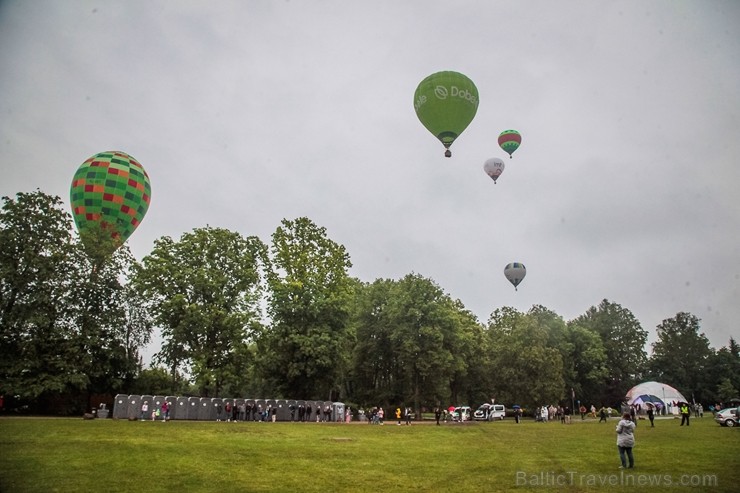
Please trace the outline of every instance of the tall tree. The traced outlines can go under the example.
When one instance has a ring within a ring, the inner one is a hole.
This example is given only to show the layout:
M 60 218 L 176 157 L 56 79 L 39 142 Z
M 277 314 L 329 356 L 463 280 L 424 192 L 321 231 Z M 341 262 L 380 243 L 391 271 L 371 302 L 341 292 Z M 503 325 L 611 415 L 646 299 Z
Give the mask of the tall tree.
M 397 283 L 395 292 L 390 302 L 390 313 L 396 327 L 390 337 L 397 364 L 397 373 L 396 378 L 400 385 L 401 394 L 396 396 L 399 402 L 412 402 L 415 409 L 419 410 L 422 404 L 432 404 L 445 394 L 456 369 L 464 370 L 465 360 L 456 358 L 462 348 L 459 336 L 462 322 L 458 309 L 453 300 L 434 282 L 417 274 L 409 274 Z
M 548 346 L 548 328 L 538 313 L 523 314 L 510 308 L 495 310 L 489 319 L 487 331 L 491 340 L 495 394 L 501 402 L 512 403 L 529 406 L 557 404 L 564 396 L 563 364 L 561 353 L 556 349 Z
M 144 323 L 130 324 L 124 309 L 128 298 L 122 282 L 127 270 L 134 262 L 127 248 L 120 248 L 114 254 L 92 260 L 87 250 L 71 233 L 71 219 L 63 209 L 61 200 L 38 191 L 33 193 L 19 193 L 15 201 L 5 197 L 0 222 L 0 324 L 3 357 L 0 363 L 3 391 L 39 405 L 44 401 L 64 395 L 72 412 L 87 408 L 90 392 L 109 392 L 121 389 L 126 380 L 132 380 L 137 370 L 138 348 L 148 339 L 149 327 Z M 110 234 L 101 241 L 110 241 Z
M 78 268 L 72 280 L 71 292 L 68 299 L 75 331 L 74 345 L 75 368 L 87 382 L 88 391 L 95 393 L 102 393 L 120 390 L 127 384 L 132 382 L 139 370 L 139 349 L 149 341 L 151 326 L 148 314 L 138 308 L 139 301 L 136 292 L 127 287 L 124 283 L 137 263 L 125 245 L 106 257 L 90 257 L 88 248 L 77 250 L 76 263 Z
M 710 357 L 705 374 L 706 380 L 710 386 L 710 390 L 703 389 L 701 396 L 701 401 L 706 404 L 715 403 L 721 400 L 725 401 L 727 398 L 724 393 L 720 391 L 719 384 L 725 380 L 729 380 L 729 388 L 726 382 L 724 385 L 725 390 L 731 389 L 740 389 L 740 347 L 734 338 L 730 338 L 728 346 L 723 347 L 718 350 Z
M 609 403 L 613 405 L 617 405 L 624 400 L 625 393 L 640 380 L 646 367 L 647 357 L 645 350 L 647 339 L 647 333 L 630 311 L 605 299 L 596 307 L 592 307 L 583 315 L 576 318 L 572 323 L 598 334 L 603 344 L 606 355 L 606 363 L 609 373 L 603 382 L 603 390 L 596 402 Z
M 450 380 L 450 403 L 481 403 L 496 399 L 493 383 L 494 382 L 493 361 L 491 355 L 490 341 L 486 334 L 483 326 L 474 314 L 465 308 L 460 300 L 454 300 L 453 305 L 453 312 L 455 332 L 453 337 L 448 343 L 453 359 L 450 369 L 452 373 Z
M 608 374 L 606 363 L 606 352 L 602 341 L 597 334 L 575 324 L 568 324 L 556 313 L 540 305 L 534 305 L 527 314 L 536 318 L 540 326 L 546 329 L 548 337 L 548 346 L 556 349 L 560 352 L 563 363 L 564 390 L 566 397 L 564 404 L 571 408 L 576 398 L 582 402 L 593 403 L 599 405 L 604 381 Z
M 653 353 L 649 361 L 649 367 L 651 374 L 655 380 L 668 383 L 681 391 L 688 400 L 692 398 L 700 402 L 709 393 L 716 382 L 708 383 L 705 379 L 706 370 L 711 358 L 714 354 L 705 335 L 699 332 L 700 327 L 699 318 L 687 312 L 679 312 L 675 317 L 663 320 L 657 327 L 658 340 L 652 344 Z
M 293 220 L 283 220 L 272 236 L 271 249 L 271 269 L 268 275 L 268 308 L 271 324 L 263 330 L 258 341 L 260 371 L 264 379 L 272 384 L 278 394 L 299 398 L 338 398 L 343 386 L 342 378 L 348 366 L 347 342 L 353 284 L 347 272 L 352 265 L 345 247 L 328 238 L 325 228 L 318 226 L 306 217 Z
M 451 299 L 434 281 L 416 274 L 410 274 L 399 280 L 377 280 L 358 289 L 354 323 L 356 337 L 353 372 L 357 382 L 355 397 L 360 403 L 374 405 L 408 405 L 418 411 L 425 406 L 429 407 L 467 400 L 489 400 L 490 388 L 486 368 L 481 363 L 486 352 L 486 342 L 476 318 L 457 300 Z
M 30 193 L 18 193 L 15 199 L 3 197 L 3 206 L 0 212 L 0 354 L 0 393 L 19 396 L 24 400 L 33 400 L 46 393 L 64 392 L 70 386 L 81 387 L 85 385 L 84 376 L 72 366 L 74 333 L 69 305 L 71 286 L 70 280 L 77 268 L 74 260 L 76 246 L 71 234 L 71 221 L 59 198 L 38 191 Z
M 396 281 L 385 279 L 377 279 L 371 283 L 363 283 L 356 287 L 355 291 L 352 327 L 355 335 L 352 368 L 354 391 L 352 397 L 358 403 L 375 405 L 394 401 L 399 392 L 395 387 L 395 380 L 397 364 L 395 351 L 391 336 L 395 329 L 395 321 L 389 309 L 395 287 Z
M 167 366 L 173 375 L 182 370 L 192 376 L 202 395 L 217 395 L 223 392 L 237 392 L 251 363 L 245 360 L 249 352 L 246 348 L 261 319 L 260 305 L 262 289 L 261 281 L 266 249 L 265 245 L 256 237 L 245 237 L 225 229 L 206 227 L 184 234 L 177 242 L 166 236 L 157 240 L 151 253 L 143 259 L 141 267 L 137 268 L 132 282 L 147 304 L 162 332 L 163 346 L 155 358 Z
M 583 403 L 592 403 L 598 407 L 611 404 L 609 401 L 603 401 L 603 383 L 607 378 L 609 374 L 606 351 L 602 339 L 595 333 L 576 324 L 568 324 L 566 338 L 568 352 L 563 354 L 564 363 L 566 368 L 565 375 L 566 393 L 569 399 L 577 399 Z

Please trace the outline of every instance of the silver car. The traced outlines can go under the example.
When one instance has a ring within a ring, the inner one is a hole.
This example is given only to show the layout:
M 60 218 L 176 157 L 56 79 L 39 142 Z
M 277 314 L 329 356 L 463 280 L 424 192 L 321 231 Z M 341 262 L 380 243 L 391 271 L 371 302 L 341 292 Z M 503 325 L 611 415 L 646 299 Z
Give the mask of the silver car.
M 723 426 L 731 427 L 739 425 L 737 413 L 737 408 L 733 407 L 734 408 L 726 408 L 716 413 L 714 418 L 716 422 Z

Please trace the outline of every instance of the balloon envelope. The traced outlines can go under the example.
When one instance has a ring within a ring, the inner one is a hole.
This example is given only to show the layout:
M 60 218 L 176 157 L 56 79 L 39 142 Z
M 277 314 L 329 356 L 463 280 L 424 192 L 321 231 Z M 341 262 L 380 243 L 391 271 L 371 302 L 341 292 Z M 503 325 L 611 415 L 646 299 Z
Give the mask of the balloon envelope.
M 512 157 L 513 152 L 517 150 L 521 143 L 521 136 L 519 132 L 515 130 L 505 130 L 499 135 L 498 140 L 499 146 Z
M 414 95 L 414 106 L 417 116 L 421 122 L 448 150 L 445 155 L 450 157 L 449 148 L 455 140 L 467 127 L 471 122 L 476 114 L 479 102 L 478 90 L 473 82 L 466 76 L 457 72 L 449 71 L 441 71 L 433 74 L 425 78 L 418 86 Z
M 504 161 L 499 158 L 492 158 L 485 161 L 484 166 L 484 170 L 488 176 L 492 178 L 495 184 L 498 178 L 502 173 L 504 171 L 505 167 Z
M 515 289 L 517 289 L 517 287 L 521 282 L 524 278 L 526 274 L 526 269 L 524 264 L 518 262 L 514 262 L 506 265 L 504 272 L 506 278 L 514 285 Z
M 102 228 L 109 231 L 114 240 L 113 245 L 117 248 L 127 240 L 141 222 L 149 207 L 151 192 L 149 177 L 141 164 L 128 154 L 117 151 L 110 151 L 96 154 L 85 161 L 74 174 L 70 192 L 74 220 L 80 234 L 95 228 Z

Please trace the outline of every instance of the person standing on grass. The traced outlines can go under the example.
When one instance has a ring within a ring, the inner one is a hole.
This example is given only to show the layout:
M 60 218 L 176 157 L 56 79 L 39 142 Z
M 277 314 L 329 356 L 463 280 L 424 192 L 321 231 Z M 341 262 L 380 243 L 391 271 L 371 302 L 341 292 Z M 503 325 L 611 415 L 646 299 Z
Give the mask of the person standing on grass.
M 579 409 L 579 410 L 581 417 L 582 420 L 585 420 L 585 416 L 587 412 L 585 405 L 581 405 Z
M 621 464 L 620 468 L 633 468 L 634 466 L 633 448 L 635 444 L 634 432 L 635 430 L 635 423 L 633 422 L 629 413 L 624 413 L 621 420 L 616 427 L 617 439 L 617 443 Z
M 438 426 L 440 426 L 440 421 L 441 415 L 442 413 L 440 408 L 438 407 L 436 407 L 434 413 L 437 427 Z
M 401 411 L 400 407 L 397 407 L 395 411 L 395 415 L 397 420 L 397 425 L 401 426 Z
M 407 407 L 405 409 L 405 423 L 406 425 L 410 425 L 411 423 L 411 419 L 412 415 L 411 408 Z
M 681 422 L 680 426 L 684 426 L 684 422 L 688 427 L 689 425 L 690 413 L 690 409 L 688 404 L 686 402 L 682 402 L 680 405 Z
M 654 427 L 654 407 L 652 406 L 647 406 L 647 413 L 649 421 L 650 421 L 651 427 Z
M 140 420 L 144 420 L 145 416 L 149 417 L 148 416 L 149 406 L 148 401 L 145 400 L 141 407 L 140 418 Z

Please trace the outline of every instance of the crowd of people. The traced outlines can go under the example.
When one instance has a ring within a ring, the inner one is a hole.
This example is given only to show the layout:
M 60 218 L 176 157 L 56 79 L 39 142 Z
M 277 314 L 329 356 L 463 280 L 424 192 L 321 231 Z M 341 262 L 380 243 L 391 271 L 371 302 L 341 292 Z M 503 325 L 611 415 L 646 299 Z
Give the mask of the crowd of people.
M 275 405 L 264 406 L 247 402 L 236 404 L 228 401 L 216 407 L 216 421 L 236 422 L 241 421 L 276 421 L 277 409 Z M 290 422 L 331 422 L 333 410 L 330 405 L 313 407 L 309 404 L 290 404 Z M 628 405 L 623 404 L 618 416 L 625 414 L 630 416 L 630 420 L 637 426 L 637 419 L 647 419 L 653 428 L 656 415 L 666 412 L 657 405 L 652 403 Z M 559 421 L 565 425 L 571 422 L 571 409 L 567 406 L 543 405 L 535 408 L 532 414 L 536 422 Z M 165 400 L 158 406 L 151 405 L 147 399 L 141 403 L 139 420 L 158 420 L 167 421 L 170 416 L 170 404 Z M 576 409 L 582 420 L 599 417 L 599 422 L 607 422 L 618 411 L 608 406 L 602 406 L 598 409 L 593 405 L 588 408 L 582 404 Z M 704 414 L 703 405 L 681 402 L 671 404 L 677 408 L 681 418 L 681 426 L 690 426 L 690 417 L 701 418 Z M 373 424 L 385 424 L 385 411 L 380 405 L 366 410 L 358 410 L 358 419 Z M 410 426 L 414 413 L 412 408 L 398 406 L 393 413 L 398 425 L 403 423 Z M 455 419 L 454 413 L 439 407 L 434 409 L 435 420 L 437 424 Z M 352 421 L 352 411 L 348 406 L 339 420 L 347 422 Z M 513 414 L 517 424 L 525 413 L 516 405 Z M 718 403 L 707 408 L 713 412 L 723 409 L 723 403 Z

